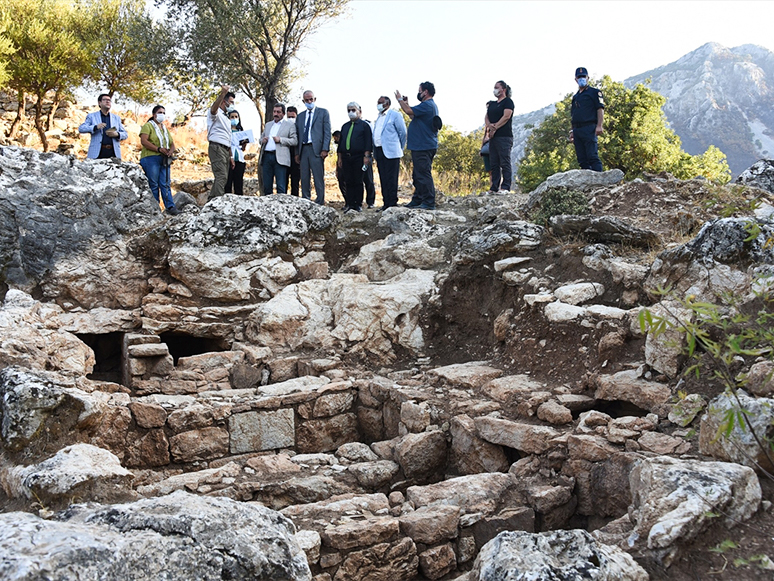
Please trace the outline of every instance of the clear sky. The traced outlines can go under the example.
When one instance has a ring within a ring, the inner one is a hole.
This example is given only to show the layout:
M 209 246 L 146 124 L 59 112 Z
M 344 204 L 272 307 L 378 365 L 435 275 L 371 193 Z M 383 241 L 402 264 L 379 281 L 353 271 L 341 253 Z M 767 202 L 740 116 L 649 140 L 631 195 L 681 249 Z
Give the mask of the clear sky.
M 436 85 L 436 102 L 445 124 L 466 133 L 482 125 L 486 102 L 492 98 L 493 83 L 501 79 L 512 86 L 516 114 L 533 111 L 557 101 L 575 89 L 574 69 L 584 65 L 594 78 L 606 74 L 619 81 L 673 61 L 710 41 L 730 47 L 755 43 L 774 51 L 774 1 L 582 1 L 352 0 L 349 15 L 323 27 L 309 39 L 296 67 L 303 73 L 287 103 L 300 106 L 302 89 L 314 89 L 318 105 L 329 109 L 334 129 L 346 122 L 346 103 L 354 100 L 362 105 L 365 118 L 375 118 L 377 98 L 384 93 L 392 97 L 396 88 L 410 97 L 410 104 L 416 103 L 417 84 L 428 79 Z M 249 108 L 244 97 L 236 97 L 240 112 Z

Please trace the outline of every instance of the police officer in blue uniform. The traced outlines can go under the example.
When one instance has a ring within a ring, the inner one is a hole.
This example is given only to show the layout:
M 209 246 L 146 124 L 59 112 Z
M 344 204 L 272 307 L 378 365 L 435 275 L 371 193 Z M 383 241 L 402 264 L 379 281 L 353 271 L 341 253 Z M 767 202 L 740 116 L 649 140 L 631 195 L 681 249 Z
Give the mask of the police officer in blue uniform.
M 601 91 L 588 85 L 588 73 L 586 68 L 580 67 L 575 70 L 575 80 L 579 87 L 578 91 L 572 98 L 571 114 L 572 128 L 570 135 L 570 139 L 574 144 L 579 165 L 583 169 L 590 169 L 594 171 L 603 171 L 602 164 L 598 154 L 597 136 L 603 133 L 604 100 Z

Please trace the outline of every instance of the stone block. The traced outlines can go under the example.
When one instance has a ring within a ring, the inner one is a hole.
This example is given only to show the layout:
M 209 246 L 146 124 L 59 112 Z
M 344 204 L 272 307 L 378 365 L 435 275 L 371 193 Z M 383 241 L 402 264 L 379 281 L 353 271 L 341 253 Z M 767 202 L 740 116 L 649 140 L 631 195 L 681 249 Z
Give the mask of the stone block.
M 224 428 L 210 427 L 180 433 L 170 438 L 170 447 L 173 459 L 178 462 L 186 463 L 222 457 L 228 453 L 229 447 L 229 434 Z
M 163 427 L 167 418 L 167 414 L 163 407 L 157 404 L 146 403 L 142 402 L 131 402 L 128 407 L 131 411 L 138 426 L 147 429 Z
M 424 576 L 431 580 L 439 579 L 456 568 L 456 556 L 450 543 L 433 547 L 419 554 L 419 560 L 420 570 Z
M 401 532 L 412 539 L 417 543 L 431 545 L 457 538 L 460 513 L 459 507 L 450 505 L 439 505 L 428 507 L 421 507 L 416 511 L 403 515 L 399 519 Z
M 350 411 L 354 402 L 355 396 L 352 390 L 348 391 L 323 395 L 314 402 L 313 415 L 315 418 L 328 417 L 344 413 Z
M 124 458 L 125 466 L 132 467 L 147 468 L 152 467 L 168 465 L 170 461 L 169 443 L 162 429 L 155 429 L 141 435 L 132 434 L 127 440 L 128 444 Z
M 371 546 L 377 544 L 391 541 L 398 537 L 400 531 L 398 519 L 390 517 L 375 517 L 362 520 L 345 522 L 325 529 L 321 534 L 322 542 L 324 546 L 339 550 L 348 550 Z
M 354 414 L 348 413 L 325 419 L 320 419 L 305 421 L 299 426 L 297 434 L 297 450 L 302 453 L 325 452 L 334 451 L 344 444 L 358 440 L 357 421 Z
M 168 347 L 166 343 L 148 343 L 142 344 L 130 345 L 127 350 L 129 355 L 133 357 L 143 358 L 152 357 L 162 357 L 168 355 L 169 353 Z
M 281 409 L 276 411 L 258 412 L 247 412 L 232 415 L 228 421 L 231 438 L 230 445 L 231 454 L 235 454 L 291 447 L 295 446 L 295 424 L 294 411 L 290 409 Z
M 334 581 L 353 581 L 357 580 L 380 581 L 409 581 L 415 578 L 418 572 L 418 560 L 415 543 L 410 539 L 406 538 L 393 543 L 382 543 L 366 549 L 349 553 L 344 560 L 334 576 Z

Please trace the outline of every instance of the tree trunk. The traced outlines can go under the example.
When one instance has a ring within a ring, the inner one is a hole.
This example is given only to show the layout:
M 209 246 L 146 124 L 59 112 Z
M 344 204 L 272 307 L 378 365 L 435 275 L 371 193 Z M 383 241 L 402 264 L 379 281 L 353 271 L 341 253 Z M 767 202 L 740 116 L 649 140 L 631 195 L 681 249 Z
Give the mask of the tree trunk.
M 43 147 L 43 151 L 46 152 L 48 151 L 48 143 L 47 138 L 45 134 L 45 130 L 43 126 L 42 117 L 42 104 L 43 96 L 38 94 L 35 109 L 35 126 L 38 132 Z
M 49 112 L 46 119 L 46 131 L 50 131 L 53 123 L 54 116 L 61 100 L 61 97 L 58 91 L 57 91 L 54 96 L 50 111 Z
M 25 99 L 25 95 L 23 90 L 18 90 L 17 92 L 18 104 L 17 115 L 12 123 L 7 136 L 10 139 L 15 139 L 17 133 L 21 123 L 25 116 L 25 109 L 24 105 Z

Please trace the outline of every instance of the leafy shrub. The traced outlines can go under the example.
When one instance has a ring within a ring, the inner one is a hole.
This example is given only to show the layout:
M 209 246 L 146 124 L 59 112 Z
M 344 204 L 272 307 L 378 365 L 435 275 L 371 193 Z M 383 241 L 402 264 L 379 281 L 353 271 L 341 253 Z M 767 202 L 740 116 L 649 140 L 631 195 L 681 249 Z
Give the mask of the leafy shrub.
M 570 215 L 585 215 L 590 213 L 590 208 L 588 200 L 585 195 L 581 192 L 563 187 L 558 188 L 549 188 L 542 196 L 539 207 L 531 216 L 532 221 L 545 227 L 552 216 L 565 214 Z

